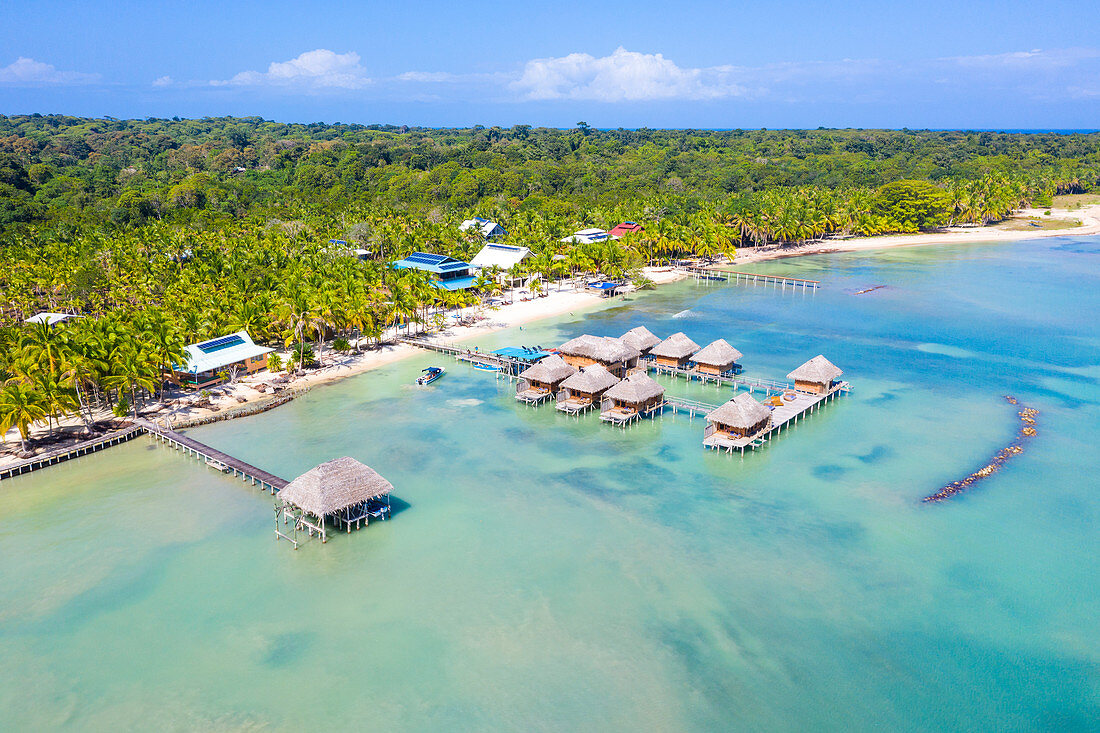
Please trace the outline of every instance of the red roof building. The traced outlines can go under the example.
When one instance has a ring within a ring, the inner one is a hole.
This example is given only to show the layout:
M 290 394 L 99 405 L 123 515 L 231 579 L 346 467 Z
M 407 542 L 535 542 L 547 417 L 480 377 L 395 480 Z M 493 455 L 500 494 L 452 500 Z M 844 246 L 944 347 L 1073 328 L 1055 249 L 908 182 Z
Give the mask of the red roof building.
M 644 227 L 640 224 L 632 222 L 623 222 L 611 229 L 608 233 L 613 238 L 620 238 L 625 235 L 631 233 L 640 233 L 644 231 Z

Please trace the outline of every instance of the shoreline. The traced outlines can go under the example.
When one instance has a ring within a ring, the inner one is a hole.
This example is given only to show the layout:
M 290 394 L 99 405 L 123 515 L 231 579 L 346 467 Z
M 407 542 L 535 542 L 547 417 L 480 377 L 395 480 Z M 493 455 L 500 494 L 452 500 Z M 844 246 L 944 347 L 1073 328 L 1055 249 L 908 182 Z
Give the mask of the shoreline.
M 382 345 L 338 356 L 325 355 L 329 362 L 299 376 L 263 371 L 242 378 L 232 385 L 225 385 L 209 390 L 212 409 L 191 404 L 202 399 L 199 392 L 188 393 L 171 403 L 152 409 L 158 403 L 152 403 L 140 416 L 150 419 L 200 420 L 252 404 L 277 399 L 280 393 L 307 390 L 371 371 L 424 352 L 420 348 L 396 342 L 397 332 L 391 329 L 384 332 Z M 1100 204 L 1073 210 L 1052 208 L 1050 219 L 1080 221 L 1080 227 L 1032 231 L 999 229 L 995 227 L 957 227 L 933 233 L 864 237 L 845 240 L 818 240 L 794 247 L 740 248 L 731 266 L 820 254 L 870 251 L 941 244 L 998 243 L 1061 236 L 1090 236 L 1100 234 Z M 568 290 L 550 290 L 545 297 L 505 304 L 489 311 L 484 320 L 471 326 L 455 326 L 430 334 L 428 338 L 460 342 L 528 323 L 616 302 L 572 287 Z M 657 286 L 688 278 L 688 274 L 669 267 L 645 267 L 642 272 Z M 4 437 L 5 452 L 0 453 L 0 467 L 19 462 L 18 434 L 13 427 Z M 84 440 L 74 436 L 38 446 L 32 453 L 39 455 Z M 54 430 L 80 428 L 84 425 L 79 418 L 64 418 Z M 1025 209 L 1012 218 L 1019 219 L 1044 215 L 1045 210 Z M 32 438 L 39 439 L 48 431 L 44 425 L 32 428 Z M 225 418 L 234 419 L 254 413 L 243 410 L 241 415 Z M 127 422 L 132 418 L 120 418 L 116 422 Z
M 1095 204 L 1075 209 L 1050 209 L 1050 217 L 1045 216 L 1046 209 L 1023 209 L 1005 221 L 1023 220 L 1035 217 L 1044 220 L 1077 221 L 1081 226 L 1062 229 L 1036 230 L 1011 230 L 990 226 L 959 226 L 928 233 L 884 235 L 832 240 L 816 240 L 792 247 L 739 248 L 733 264 L 737 265 L 811 255 L 844 252 L 856 252 L 931 245 L 1010 242 L 1061 236 L 1090 236 L 1100 234 L 1100 206 Z

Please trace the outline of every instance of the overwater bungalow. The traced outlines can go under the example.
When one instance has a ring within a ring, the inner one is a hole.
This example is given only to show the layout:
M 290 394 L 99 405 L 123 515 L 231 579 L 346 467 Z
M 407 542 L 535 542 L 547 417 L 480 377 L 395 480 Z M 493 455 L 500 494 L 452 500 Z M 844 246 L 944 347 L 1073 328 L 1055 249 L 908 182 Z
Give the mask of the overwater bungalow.
M 673 334 L 655 346 L 651 348 L 649 355 L 657 366 L 679 368 L 685 368 L 693 355 L 700 350 L 700 346 L 680 331 Z
M 586 411 L 598 403 L 606 391 L 620 381 L 618 377 L 612 374 L 602 364 L 592 364 L 581 369 L 575 374 L 565 379 L 561 384 L 561 388 L 557 396 L 556 409 L 571 414 L 576 414 Z
M 278 494 L 282 504 L 281 515 L 284 523 L 294 521 L 295 527 L 318 533 L 324 543 L 327 539 L 325 521 L 331 519 L 336 526 L 345 528 L 348 532 L 373 518 L 385 519 L 390 513 L 390 496 L 392 484 L 368 466 L 350 457 L 342 457 L 323 463 L 308 471 L 286 485 Z
M 564 380 L 577 373 L 577 369 L 569 364 L 557 354 L 551 354 L 537 363 L 520 372 L 517 386 L 516 399 L 529 404 L 540 404 L 543 400 L 550 399 L 556 393 Z
M 744 447 L 754 437 L 767 430 L 771 422 L 771 411 L 747 393 L 742 392 L 707 415 L 708 426 L 705 430 L 703 443 L 705 447 L 726 448 Z
M 622 426 L 660 410 L 664 404 L 664 388 L 642 371 L 636 371 L 604 393 L 601 405 L 601 420 Z
M 617 378 L 625 377 L 628 370 L 637 367 L 640 351 L 617 338 L 611 337 L 599 337 L 586 334 L 566 342 L 559 349 L 562 357 L 572 366 L 579 369 L 596 364 L 601 365 Z
M 648 356 L 651 349 L 655 346 L 661 343 L 661 339 L 655 335 L 644 326 L 640 326 L 630 330 L 623 334 L 620 338 L 623 342 L 639 351 L 643 358 Z
M 787 375 L 787 378 L 794 381 L 796 390 L 813 394 L 827 394 L 838 386 L 837 379 L 844 373 L 822 355 L 817 355 Z
M 733 347 L 724 338 L 714 341 L 693 355 L 691 361 L 696 365 L 696 371 L 703 375 L 708 375 L 717 377 L 734 375 L 741 370 L 738 360 L 743 354 Z

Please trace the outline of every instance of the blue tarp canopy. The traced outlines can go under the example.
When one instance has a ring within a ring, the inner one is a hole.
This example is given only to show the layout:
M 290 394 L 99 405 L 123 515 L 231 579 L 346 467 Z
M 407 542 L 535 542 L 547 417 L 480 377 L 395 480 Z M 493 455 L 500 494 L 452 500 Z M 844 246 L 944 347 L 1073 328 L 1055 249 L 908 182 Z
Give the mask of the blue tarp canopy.
M 549 355 L 549 352 L 543 351 L 528 347 L 505 347 L 491 352 L 492 354 L 507 357 L 518 359 L 527 362 L 536 362 Z
M 603 282 L 601 283 L 591 283 L 587 286 L 590 288 L 602 290 L 611 290 L 626 286 L 625 283 L 615 282 Z

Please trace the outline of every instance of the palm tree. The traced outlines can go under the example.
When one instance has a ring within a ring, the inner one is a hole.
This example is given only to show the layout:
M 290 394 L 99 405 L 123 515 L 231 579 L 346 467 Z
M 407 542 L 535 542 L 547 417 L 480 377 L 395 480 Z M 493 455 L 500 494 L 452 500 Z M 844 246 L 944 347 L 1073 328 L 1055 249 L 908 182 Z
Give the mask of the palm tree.
M 44 398 L 40 392 L 20 384 L 10 384 L 3 387 L 0 391 L 0 436 L 5 435 L 13 426 L 17 428 L 20 436 L 22 452 L 27 452 L 26 442 L 31 424 L 46 417 L 48 413 Z

